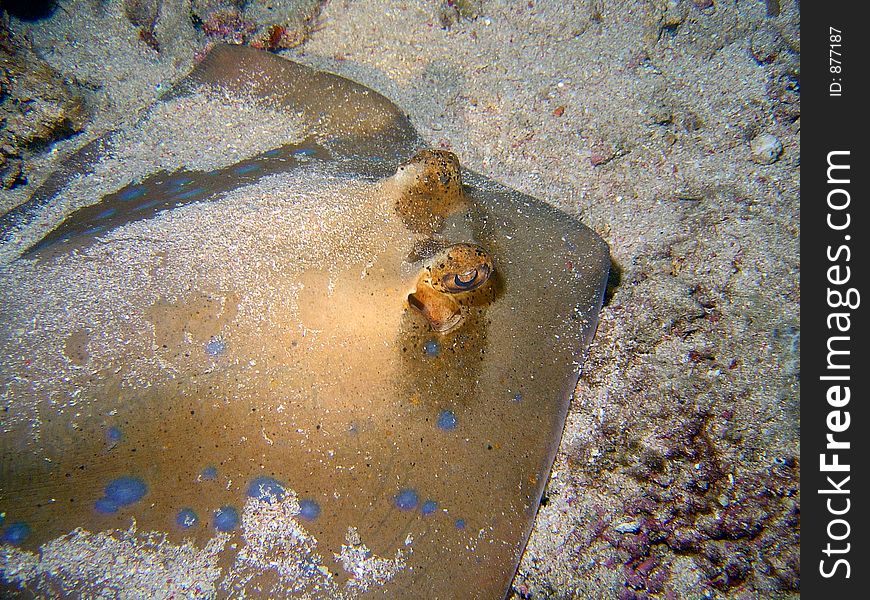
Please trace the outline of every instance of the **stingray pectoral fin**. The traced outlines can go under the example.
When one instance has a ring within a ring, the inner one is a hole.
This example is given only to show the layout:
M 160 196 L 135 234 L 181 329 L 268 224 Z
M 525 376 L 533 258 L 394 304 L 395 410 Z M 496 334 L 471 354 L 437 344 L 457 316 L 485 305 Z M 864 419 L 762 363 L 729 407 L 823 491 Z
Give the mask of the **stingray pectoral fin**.
M 449 295 L 435 290 L 427 284 L 421 283 L 414 292 L 407 297 L 409 305 L 422 313 L 428 320 L 433 330 L 440 333 L 445 333 L 461 323 L 462 317 L 459 303 Z
M 283 108 L 289 113 L 301 115 L 307 134 L 337 143 L 349 142 L 354 155 L 383 158 L 394 154 L 400 156 L 419 143 L 419 137 L 405 114 L 384 96 L 349 79 L 290 61 L 270 53 L 239 45 L 216 44 L 187 77 L 176 85 L 166 96 L 182 95 L 196 91 L 202 86 L 218 89 L 223 93 Z

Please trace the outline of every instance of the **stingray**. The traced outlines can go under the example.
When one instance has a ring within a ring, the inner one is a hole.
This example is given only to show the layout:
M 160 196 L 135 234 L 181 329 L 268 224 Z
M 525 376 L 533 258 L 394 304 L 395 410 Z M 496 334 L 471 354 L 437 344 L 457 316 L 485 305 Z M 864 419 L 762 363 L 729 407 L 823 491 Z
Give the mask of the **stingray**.
M 3 217 L 0 328 L 3 399 L 0 482 L 0 573 L 6 594 L 134 597 L 501 598 L 507 593 L 534 521 L 586 350 L 595 330 L 609 268 L 609 248 L 595 233 L 571 216 L 466 169 L 449 151 L 428 149 L 403 113 L 382 95 L 353 82 L 249 47 L 219 46 L 135 122 L 86 145 L 41 185 L 28 202 Z

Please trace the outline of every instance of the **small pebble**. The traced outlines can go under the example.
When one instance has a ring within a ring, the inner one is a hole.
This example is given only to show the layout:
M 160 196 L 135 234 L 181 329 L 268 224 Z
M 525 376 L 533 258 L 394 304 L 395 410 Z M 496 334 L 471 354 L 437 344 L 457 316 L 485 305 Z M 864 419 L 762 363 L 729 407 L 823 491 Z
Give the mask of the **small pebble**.
M 762 64 L 767 64 L 773 62 L 781 50 L 783 43 L 778 33 L 770 27 L 763 27 L 752 34 L 750 41 L 750 49 L 755 60 Z
M 617 525 L 613 528 L 620 533 L 633 533 L 637 532 L 640 528 L 640 523 L 636 522 L 628 522 Z
M 665 28 L 674 30 L 682 24 L 687 17 L 688 11 L 688 7 L 685 3 L 675 0 L 670 0 L 664 3 L 664 13 L 661 19 L 661 25 Z
M 766 133 L 762 133 L 751 140 L 750 147 L 752 154 L 752 160 L 757 163 L 766 165 L 776 162 L 782 153 L 783 149 L 781 142 L 773 135 Z

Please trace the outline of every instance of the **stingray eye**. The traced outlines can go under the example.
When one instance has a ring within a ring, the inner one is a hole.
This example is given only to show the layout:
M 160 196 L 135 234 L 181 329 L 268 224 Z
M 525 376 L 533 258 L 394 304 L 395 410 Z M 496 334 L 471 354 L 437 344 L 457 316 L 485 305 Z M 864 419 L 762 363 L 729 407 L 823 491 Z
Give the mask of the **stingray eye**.
M 467 287 L 473 284 L 477 277 L 478 273 L 477 269 L 472 269 L 463 274 L 457 275 L 454 278 L 454 284 L 458 287 Z
M 443 286 L 448 293 L 459 293 L 473 290 L 479 287 L 486 282 L 491 273 L 489 266 L 486 263 L 459 273 L 453 273 L 444 275 L 441 280 Z
M 457 294 L 475 290 L 487 282 L 493 271 L 493 263 L 487 252 L 480 246 L 462 243 L 451 246 L 436 256 L 428 270 L 431 277 L 431 284 L 437 291 L 449 294 Z

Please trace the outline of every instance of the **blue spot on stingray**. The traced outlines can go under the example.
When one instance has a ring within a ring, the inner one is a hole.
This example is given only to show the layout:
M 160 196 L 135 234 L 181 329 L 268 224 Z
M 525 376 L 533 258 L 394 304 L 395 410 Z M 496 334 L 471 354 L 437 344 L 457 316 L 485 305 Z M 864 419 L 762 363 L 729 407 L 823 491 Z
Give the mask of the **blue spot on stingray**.
M 432 514 L 437 510 L 437 502 L 433 500 L 428 500 L 423 503 L 421 508 L 421 512 L 424 516 Z
M 133 210 L 138 212 L 147 210 L 153 208 L 161 203 L 161 200 L 157 199 L 153 199 L 136 206 Z
M 270 157 L 274 157 L 278 156 L 281 152 L 281 148 L 277 148 L 266 151 L 263 156 Z
M 103 514 L 112 514 L 118 511 L 119 506 L 117 502 L 106 497 L 102 497 L 96 501 L 94 507 L 97 512 Z
M 208 466 L 203 469 L 200 474 L 200 479 L 208 481 L 215 480 L 217 477 L 217 471 L 216 467 L 212 466 Z
M 13 545 L 21 544 L 30 534 L 30 526 L 23 522 L 15 522 L 17 523 L 12 523 L 4 530 L 1 538 L 3 542 Z
M 315 155 L 315 150 L 310 148 L 299 148 L 301 149 L 294 150 L 292 154 L 295 157 L 309 157 Z
M 412 489 L 403 489 L 395 496 L 395 506 L 401 510 L 406 511 L 415 509 L 419 501 L 416 491 Z
M 225 506 L 214 512 L 213 523 L 215 529 L 222 532 L 228 532 L 236 528 L 239 523 L 239 515 L 237 510 L 230 506 Z
M 102 225 L 98 225 L 90 227 L 82 232 L 83 235 L 93 235 L 103 231 L 107 228 Z
M 5 522 L 5 512 L 0 512 L 0 527 L 2 527 Z
M 464 519 L 457 519 L 455 522 L 455 526 L 456 528 L 461 530 L 465 529 L 466 525 L 466 523 Z
M 518 392 L 513 396 L 513 401 L 516 402 L 520 402 L 523 400 L 523 396 L 522 393 Z
M 108 208 L 100 213 L 94 218 L 101 220 L 107 219 L 113 216 L 117 211 L 115 208 Z
M 173 187 L 178 188 L 185 186 L 192 182 L 193 182 L 193 178 L 188 176 L 180 176 L 169 181 L 169 185 Z
M 263 476 L 255 479 L 248 485 L 247 496 L 264 501 L 271 504 L 273 497 L 276 501 L 280 501 L 284 498 L 285 491 L 284 487 L 275 479 L 267 476 Z
M 299 516 L 309 521 L 317 520 L 321 512 L 321 508 L 317 502 L 311 499 L 304 499 L 300 501 L 300 511 Z
M 434 340 L 430 340 L 423 344 L 423 349 L 426 355 L 430 357 L 437 357 L 440 351 L 439 344 Z
M 117 427 L 113 426 L 106 429 L 106 439 L 108 443 L 112 444 L 116 444 L 121 441 L 123 437 L 123 432 Z
M 240 175 L 243 175 L 261 169 L 261 165 L 254 163 L 250 163 L 243 165 L 239 165 L 235 167 L 235 172 Z
M 140 185 L 136 185 L 124 189 L 118 194 L 118 198 L 123 201 L 128 201 L 137 199 L 141 197 L 146 193 L 147 189 L 146 187 Z
M 180 510 L 176 518 L 176 523 L 183 528 L 187 529 L 196 525 L 198 521 L 198 518 L 195 512 L 189 508 Z
M 197 196 L 204 194 L 206 190 L 200 187 L 197 187 L 180 193 L 175 196 L 175 199 L 180 200 L 188 200 Z
M 226 342 L 220 337 L 212 337 L 209 342 L 205 343 L 205 349 L 206 353 L 212 356 L 217 356 L 223 354 L 226 349 Z
M 147 487 L 145 483 L 141 478 L 129 476 L 124 476 L 112 480 L 105 488 L 105 498 L 115 503 L 118 507 L 128 505 L 136 502 L 142 498 L 147 492 Z
M 455 429 L 458 422 L 456 417 L 453 411 L 445 410 L 440 412 L 437 423 L 437 425 L 440 429 L 449 431 Z

